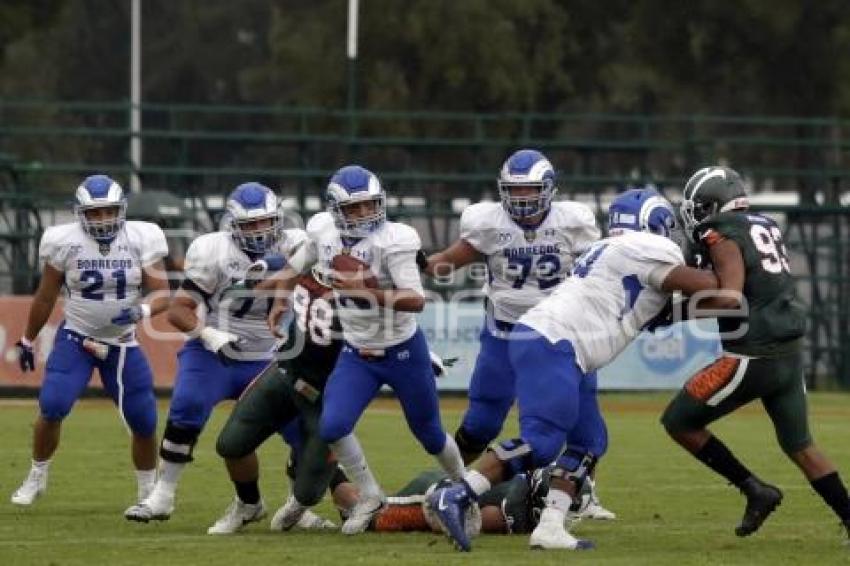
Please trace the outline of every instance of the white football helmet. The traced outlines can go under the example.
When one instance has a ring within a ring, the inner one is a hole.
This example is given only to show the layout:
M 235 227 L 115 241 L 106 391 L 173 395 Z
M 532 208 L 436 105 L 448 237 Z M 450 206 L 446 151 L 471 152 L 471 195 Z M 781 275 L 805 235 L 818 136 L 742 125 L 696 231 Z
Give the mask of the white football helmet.
M 237 244 L 242 250 L 251 255 L 258 256 L 269 252 L 281 239 L 283 235 L 283 221 L 279 202 L 275 194 L 266 186 L 256 182 L 249 182 L 240 185 L 229 195 L 226 205 L 226 212 L 228 228 Z M 257 221 L 269 219 L 268 226 L 256 227 Z
M 498 181 L 498 188 L 502 205 L 511 217 L 516 220 L 521 221 L 549 210 L 553 198 L 557 191 L 555 183 L 555 171 L 551 163 L 541 152 L 531 149 L 521 149 L 512 154 L 503 164 Z M 536 195 L 529 196 L 513 196 L 512 188 L 529 186 L 540 188 Z
M 326 191 L 326 202 L 328 210 L 333 216 L 335 224 L 341 235 L 352 238 L 364 238 L 379 228 L 386 219 L 386 196 L 378 178 L 374 173 L 358 165 L 351 165 L 340 168 L 331 178 Z M 374 213 L 352 219 L 347 215 L 345 208 L 351 205 L 362 202 L 374 202 Z
M 105 175 L 98 174 L 87 177 L 76 189 L 74 211 L 83 229 L 97 241 L 103 243 L 111 242 L 123 227 L 126 219 L 127 202 L 121 187 L 117 182 Z M 116 214 L 112 218 L 104 220 L 89 220 L 85 212 L 100 208 L 116 208 Z

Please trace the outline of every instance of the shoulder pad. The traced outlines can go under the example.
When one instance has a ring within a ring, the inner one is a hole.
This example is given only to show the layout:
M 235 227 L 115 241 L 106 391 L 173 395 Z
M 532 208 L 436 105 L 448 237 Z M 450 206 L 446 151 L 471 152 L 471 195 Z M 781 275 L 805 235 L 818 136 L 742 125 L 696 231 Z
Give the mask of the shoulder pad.
M 373 236 L 375 245 L 384 249 L 386 253 L 395 253 L 409 251 L 415 252 L 421 248 L 421 241 L 419 236 L 414 228 L 406 224 L 395 222 L 386 222 L 381 230 Z

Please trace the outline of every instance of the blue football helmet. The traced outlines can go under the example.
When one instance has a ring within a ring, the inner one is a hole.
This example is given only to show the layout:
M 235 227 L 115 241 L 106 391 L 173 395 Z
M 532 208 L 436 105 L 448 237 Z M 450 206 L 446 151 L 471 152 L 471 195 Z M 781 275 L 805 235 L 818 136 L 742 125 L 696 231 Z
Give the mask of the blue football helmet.
M 530 149 L 521 149 L 512 154 L 503 164 L 498 181 L 498 190 L 503 207 L 514 220 L 521 221 L 538 214 L 549 210 L 553 198 L 557 190 L 555 183 L 555 171 L 551 163 L 541 152 Z M 512 187 L 539 187 L 538 193 L 532 196 L 512 196 Z
M 616 197 L 609 206 L 608 227 L 609 235 L 618 235 L 628 231 L 641 231 L 648 232 L 678 240 L 681 231 L 677 221 L 675 212 L 669 201 L 653 189 L 641 188 L 627 190 Z
M 351 238 L 364 238 L 379 228 L 386 221 L 386 196 L 376 175 L 370 171 L 358 165 L 351 165 L 340 168 L 331 178 L 326 191 L 326 202 L 328 211 L 332 214 L 335 224 L 341 235 Z M 374 209 L 371 214 L 350 218 L 346 210 L 348 206 L 364 202 L 374 202 Z
M 256 182 L 249 182 L 239 185 L 229 196 L 226 203 L 226 211 L 228 228 L 237 244 L 245 252 L 252 255 L 261 255 L 270 251 L 281 239 L 283 235 L 283 221 L 278 199 L 272 190 L 266 186 Z M 259 227 L 255 225 L 258 220 L 270 220 L 267 226 Z
M 122 188 L 116 181 L 105 175 L 98 174 L 87 177 L 76 189 L 74 211 L 83 229 L 98 242 L 105 243 L 111 242 L 123 227 L 126 219 L 127 200 L 124 195 Z M 116 208 L 116 213 L 112 218 L 104 220 L 89 220 L 85 212 L 100 208 Z

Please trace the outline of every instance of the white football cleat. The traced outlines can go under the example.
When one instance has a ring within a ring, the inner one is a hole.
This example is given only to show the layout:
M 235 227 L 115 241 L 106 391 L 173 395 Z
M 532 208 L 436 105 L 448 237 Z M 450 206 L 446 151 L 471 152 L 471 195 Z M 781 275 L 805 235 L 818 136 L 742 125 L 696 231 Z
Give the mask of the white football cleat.
M 591 479 L 587 477 L 587 483 L 589 484 L 590 490 L 589 502 L 579 514 L 580 519 L 581 518 L 596 520 L 604 520 L 608 521 L 617 519 L 617 514 L 605 508 L 601 504 L 595 489 L 595 482 Z
M 308 509 L 301 517 L 296 526 L 301 529 L 310 530 L 323 530 L 336 529 L 337 525 L 331 521 L 319 515 Z
M 207 530 L 207 534 L 219 535 L 222 534 L 232 534 L 242 529 L 242 527 L 250 523 L 262 520 L 266 515 L 266 510 L 262 498 L 257 504 L 247 504 L 238 499 L 238 496 L 228 507 L 222 517 L 213 525 Z
M 544 508 L 539 523 L 532 533 L 529 544 L 532 549 L 553 549 L 580 550 L 593 548 L 592 542 L 573 537 L 564 526 L 564 513 L 552 508 Z
M 37 470 L 32 468 L 27 477 L 18 489 L 11 495 L 11 503 L 22 506 L 30 506 L 40 495 L 46 491 L 48 475 L 47 470 Z
M 168 520 L 173 512 L 174 508 L 174 494 L 168 492 L 157 485 L 148 498 L 141 502 L 128 508 L 124 513 L 125 518 L 128 520 L 147 523 L 152 520 Z
M 383 508 L 385 504 L 385 497 L 381 494 L 379 495 L 371 496 L 361 500 L 352 508 L 350 514 L 341 527 L 341 533 L 348 535 L 358 534 L 364 532 L 368 527 L 372 520 Z
M 308 507 L 302 505 L 295 499 L 294 495 L 290 495 L 284 504 L 275 513 L 272 518 L 270 526 L 270 530 L 275 531 L 287 531 L 294 527 L 302 518 L 308 510 Z
M 579 516 L 580 518 L 596 520 L 603 520 L 607 521 L 616 520 L 617 514 L 605 508 L 597 501 L 591 501 L 590 503 Z

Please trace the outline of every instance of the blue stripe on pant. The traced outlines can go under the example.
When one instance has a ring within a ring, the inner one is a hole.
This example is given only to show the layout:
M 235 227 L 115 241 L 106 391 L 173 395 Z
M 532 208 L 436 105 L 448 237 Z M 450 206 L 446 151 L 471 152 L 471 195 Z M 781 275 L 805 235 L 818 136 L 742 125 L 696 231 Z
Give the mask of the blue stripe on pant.
M 383 358 L 369 361 L 359 356 L 351 346 L 344 346 L 326 386 L 320 425 L 320 435 L 327 443 L 332 443 L 351 433 L 363 412 L 384 384 L 389 385 L 395 392 L 400 402 L 410 430 L 429 454 L 438 454 L 444 448 L 446 436 L 441 423 L 435 379 L 431 366 L 427 343 L 420 329 L 413 336 L 401 344 L 385 349 L 386 353 Z
M 94 369 L 98 369 L 104 389 L 121 411 L 123 419 L 133 434 L 144 437 L 152 436 L 155 432 L 157 418 L 156 403 L 153 391 L 153 377 L 142 348 L 135 346 L 110 346 L 106 360 L 98 359 L 83 348 L 82 343 L 85 337 L 77 333 L 60 327 L 56 335 L 53 348 L 47 361 L 44 379 L 39 396 L 40 412 L 44 419 L 50 421 L 60 421 L 66 417 L 89 383 Z M 124 349 L 123 360 L 121 353 Z
M 523 325 L 518 325 L 514 331 L 509 349 L 510 360 L 517 377 L 517 400 L 519 409 L 520 437 L 532 446 L 533 467 L 545 466 L 554 461 L 564 448 L 569 438 L 572 447 L 585 450 L 599 457 L 607 448 L 607 433 L 596 399 L 596 380 L 585 374 L 576 363 L 574 348 L 567 340 L 553 344 L 534 330 Z

